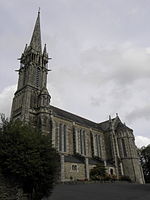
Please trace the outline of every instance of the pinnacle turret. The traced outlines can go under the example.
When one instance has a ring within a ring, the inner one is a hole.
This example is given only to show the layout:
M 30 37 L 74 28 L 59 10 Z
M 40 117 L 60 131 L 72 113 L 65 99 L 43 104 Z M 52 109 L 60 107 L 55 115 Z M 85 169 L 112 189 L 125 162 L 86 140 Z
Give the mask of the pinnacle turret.
M 30 47 L 34 49 L 36 51 L 40 53 L 42 52 L 41 36 L 40 23 L 40 11 L 38 11 L 38 14 L 35 25 L 32 36 L 30 44 Z
M 46 43 L 44 46 L 43 52 L 43 56 L 48 57 L 47 48 L 46 47 Z

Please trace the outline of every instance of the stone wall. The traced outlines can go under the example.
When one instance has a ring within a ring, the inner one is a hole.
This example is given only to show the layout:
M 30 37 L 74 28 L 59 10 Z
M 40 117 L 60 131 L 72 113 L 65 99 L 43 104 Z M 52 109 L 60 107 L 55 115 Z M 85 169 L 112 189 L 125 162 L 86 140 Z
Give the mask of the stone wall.
M 73 163 L 65 162 L 64 167 L 65 176 L 65 180 L 69 180 L 67 181 L 71 180 L 70 178 L 72 177 L 72 180 L 78 180 L 76 179 L 84 180 L 86 178 L 85 173 L 85 164 L 79 163 Z M 76 165 L 77 166 L 77 170 L 73 170 L 72 167 L 72 165 Z

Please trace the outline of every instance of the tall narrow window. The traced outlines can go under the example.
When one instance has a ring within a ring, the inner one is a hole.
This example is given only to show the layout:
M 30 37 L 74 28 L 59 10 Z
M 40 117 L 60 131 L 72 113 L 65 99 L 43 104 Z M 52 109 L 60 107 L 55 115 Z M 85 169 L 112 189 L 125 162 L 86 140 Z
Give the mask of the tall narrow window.
M 85 131 L 81 129 L 80 130 L 79 134 L 80 142 L 80 151 L 81 155 L 86 155 L 86 142 Z
M 100 135 L 98 135 L 98 139 L 99 151 L 99 157 L 101 157 L 101 140 Z
M 40 85 L 40 79 L 39 81 L 40 77 L 40 70 L 38 66 L 36 69 L 36 87 L 39 87 Z
M 74 136 L 75 148 L 75 152 L 78 153 L 79 153 L 79 140 L 78 142 L 79 138 L 79 131 L 76 127 L 74 130 Z
M 59 124 L 59 151 L 62 151 L 62 124 Z
M 98 156 L 98 146 L 97 135 L 95 137 L 96 151 L 96 156 Z
M 82 155 L 83 153 L 83 149 L 82 136 L 82 130 L 80 130 L 80 151 Z
M 84 153 L 82 154 L 86 155 L 86 140 L 85 131 L 83 131 L 83 140 L 84 148 L 83 149 Z
M 63 152 L 67 152 L 67 126 L 62 124 L 59 124 L 59 151 Z
M 101 157 L 101 136 L 98 134 L 96 134 L 94 140 L 95 138 L 94 146 L 95 144 L 95 156 L 100 157 Z
M 124 139 L 122 139 L 122 145 L 123 149 L 124 157 L 127 157 L 127 153 L 125 143 Z
M 65 124 L 63 128 L 64 140 L 64 151 L 65 153 L 67 149 L 66 142 L 67 137 L 66 136 L 66 126 Z

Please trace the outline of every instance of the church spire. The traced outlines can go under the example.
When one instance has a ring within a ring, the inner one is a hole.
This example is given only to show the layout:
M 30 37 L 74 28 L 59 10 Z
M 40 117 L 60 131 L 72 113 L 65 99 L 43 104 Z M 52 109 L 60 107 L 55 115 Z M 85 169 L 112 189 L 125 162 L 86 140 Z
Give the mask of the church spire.
M 30 48 L 31 47 L 38 52 L 41 53 L 42 51 L 41 37 L 40 22 L 40 11 L 39 9 L 38 14 L 35 25 L 32 36 L 30 44 Z

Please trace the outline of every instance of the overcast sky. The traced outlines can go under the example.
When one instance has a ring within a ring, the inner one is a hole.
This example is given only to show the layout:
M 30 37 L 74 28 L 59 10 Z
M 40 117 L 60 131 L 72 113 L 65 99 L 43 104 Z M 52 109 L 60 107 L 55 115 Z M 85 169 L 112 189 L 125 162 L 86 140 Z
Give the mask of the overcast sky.
M 14 70 L 19 69 L 19 63 L 17 60 L 21 55 L 26 43 L 30 42 L 33 29 L 37 15 L 38 7 L 41 7 L 41 16 L 42 44 L 46 43 L 48 48 L 49 56 L 53 58 L 49 64 L 49 68 L 53 70 L 48 74 L 48 86 L 52 99 L 51 104 L 96 122 L 101 122 L 107 120 L 110 114 L 114 118 L 117 112 L 121 120 L 134 130 L 136 138 L 136 144 L 139 146 L 150 144 L 150 19 L 150 0 L 20 0 L 0 0 L 0 113 L 4 113 L 9 117 L 12 99 L 15 91 L 18 78 L 18 74 Z

